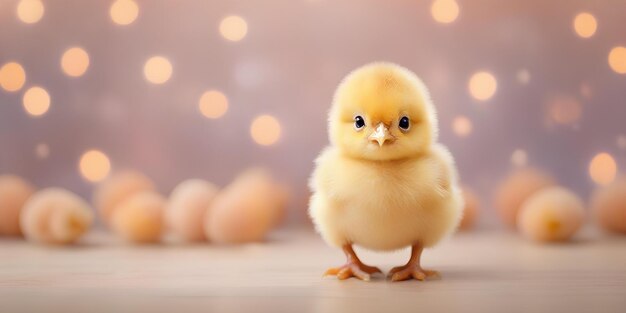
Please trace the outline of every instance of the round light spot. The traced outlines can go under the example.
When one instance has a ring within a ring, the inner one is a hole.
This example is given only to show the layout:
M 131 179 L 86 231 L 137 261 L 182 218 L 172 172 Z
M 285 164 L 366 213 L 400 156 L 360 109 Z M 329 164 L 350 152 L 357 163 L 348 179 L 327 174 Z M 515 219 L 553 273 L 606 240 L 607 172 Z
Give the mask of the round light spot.
M 592 88 L 589 83 L 583 82 L 580 86 L 580 93 L 583 97 L 587 99 L 591 99 L 593 95 L 593 91 Z
M 431 14 L 435 21 L 446 24 L 452 22 L 456 20 L 459 14 L 459 7 L 458 3 L 454 0 L 435 0 L 431 5 Z
M 483 101 L 490 99 L 495 94 L 497 87 L 497 82 L 495 78 L 492 74 L 488 72 L 482 71 L 483 72 L 478 72 L 471 76 L 468 87 L 470 92 L 471 96 L 478 100 Z
M 85 179 L 89 181 L 94 182 L 100 181 L 107 177 L 110 171 L 111 167 L 110 161 L 106 154 L 98 150 L 89 150 L 83 154 L 80 160 L 79 165 L 79 169 L 81 174 Z
M 473 125 L 470 119 L 464 116 L 459 116 L 455 118 L 454 118 L 452 126 L 454 133 L 460 137 L 467 137 L 471 132 L 473 128 Z
M 154 56 L 147 60 L 144 66 L 144 75 L 147 80 L 151 83 L 156 84 L 162 84 L 168 81 L 172 75 L 173 69 L 172 65 L 168 59 L 164 57 L 160 56 Z
M 582 104 L 575 98 L 571 96 L 567 95 L 558 95 L 549 99 L 547 103 L 548 116 L 551 121 L 558 124 L 565 125 L 571 125 L 576 123 L 580 120 L 582 113 Z
M 517 79 L 520 84 L 525 85 L 529 83 L 531 78 L 530 73 L 527 69 L 521 69 L 523 70 L 519 70 L 516 75 Z
M 138 16 L 139 12 L 139 8 L 136 2 L 132 0 L 117 0 L 111 5 L 110 10 L 110 16 L 112 20 L 115 24 L 122 25 L 128 25 L 134 22 Z
M 62 56 L 61 61 L 61 68 L 65 74 L 71 77 L 79 77 L 83 75 L 87 70 L 90 62 L 88 53 L 83 49 L 79 47 L 72 47 L 65 51 Z
M 596 155 L 591 161 L 589 167 L 589 174 L 592 180 L 596 183 L 600 185 L 607 185 L 613 182 L 616 176 L 617 170 L 617 165 L 613 157 L 609 154 L 604 152 Z
M 242 40 L 246 36 L 248 28 L 247 23 L 243 18 L 239 16 L 232 15 L 222 19 L 219 26 L 219 30 L 222 36 L 227 40 L 236 42 Z
M 202 94 L 199 101 L 199 110 L 205 117 L 209 118 L 214 119 L 218 118 L 222 116 L 227 112 L 228 108 L 228 100 L 226 96 L 222 93 L 216 90 L 211 90 Z
M 612 70 L 620 74 L 626 74 L 626 47 L 619 46 L 614 48 L 609 52 L 608 62 Z
M 9 92 L 13 92 L 17 91 L 21 89 L 25 83 L 26 79 L 26 75 L 24 70 L 22 66 L 18 63 L 14 62 L 10 62 L 3 65 L 0 69 L 0 86 L 5 90 Z
M 585 12 L 579 14 L 575 17 L 573 26 L 575 31 L 577 35 L 583 38 L 588 38 L 594 35 L 597 29 L 597 20 L 592 14 Z
M 18 3 L 17 10 L 17 15 L 19 19 L 23 22 L 28 24 L 32 24 L 38 22 L 43 16 L 45 9 L 43 3 L 39 0 L 22 0 Z
M 35 152 L 36 156 L 40 159 L 47 159 L 50 153 L 50 149 L 48 145 L 44 143 L 39 143 L 35 148 Z
M 274 144 L 279 140 L 281 133 L 281 128 L 280 124 L 277 119 L 272 116 L 268 115 L 262 115 L 255 118 L 252 123 L 250 128 L 250 132 L 251 136 L 256 143 L 266 146 Z
M 50 97 L 48 93 L 45 89 L 41 87 L 36 86 L 30 88 L 24 93 L 23 98 L 23 106 L 27 113 L 31 115 L 36 117 L 44 115 L 48 110 L 50 106 Z
M 528 157 L 526 151 L 522 149 L 517 149 L 512 153 L 511 158 L 511 163 L 516 166 L 521 167 L 526 166 L 528 161 Z

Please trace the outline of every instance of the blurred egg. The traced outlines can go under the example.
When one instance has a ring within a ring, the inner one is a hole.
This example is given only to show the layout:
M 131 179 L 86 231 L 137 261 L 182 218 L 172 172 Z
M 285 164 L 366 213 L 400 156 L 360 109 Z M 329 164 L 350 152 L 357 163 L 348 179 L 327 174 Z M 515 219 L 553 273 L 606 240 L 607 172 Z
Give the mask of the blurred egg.
M 11 175 L 2 175 L 0 178 L 0 235 L 18 236 L 22 234 L 19 224 L 19 219 L 20 213 L 29 197 L 34 193 L 35 189 L 31 184 L 19 177 Z
M 198 179 L 191 179 L 182 182 L 173 190 L 170 196 L 165 213 L 166 223 L 169 228 L 178 236 L 186 241 L 198 241 L 206 239 L 205 235 L 203 222 L 205 213 L 209 210 L 213 200 L 218 192 L 218 187 L 209 182 Z
M 605 187 L 597 189 L 592 196 L 591 205 L 592 211 L 597 222 L 601 227 L 608 231 L 626 234 L 626 176 L 617 180 L 611 184 Z
M 501 183 L 496 191 L 494 202 L 495 207 L 501 220 L 507 225 L 513 228 L 516 226 L 516 219 L 518 211 L 522 203 L 530 196 L 534 193 L 544 188 L 555 185 L 554 179 L 547 174 L 537 169 L 531 168 L 521 168 L 513 172 Z
M 23 232 L 27 239 L 37 242 L 49 244 L 69 244 L 75 242 L 84 234 L 88 231 L 92 224 L 93 218 L 92 210 L 86 202 L 76 195 L 66 190 L 58 188 L 47 188 L 36 193 L 29 199 L 20 215 L 20 224 Z
M 155 190 L 153 182 L 147 176 L 135 171 L 124 171 L 112 174 L 97 186 L 94 192 L 93 201 L 95 206 L 98 210 L 101 217 L 105 223 L 110 224 L 111 219 L 115 207 L 136 193 Z
M 459 230 L 469 230 L 474 228 L 477 218 L 479 214 L 479 201 L 476 195 L 472 190 L 467 187 L 462 187 L 462 193 L 464 201 L 464 209 L 463 216 L 459 225 Z
M 285 197 L 284 190 L 281 191 L 268 172 L 261 169 L 253 169 L 245 172 L 239 176 L 216 197 L 210 211 L 206 214 L 204 226 L 207 237 L 212 241 L 219 243 L 229 244 L 262 241 L 284 214 Z
M 552 241 L 564 241 L 570 239 L 583 224 L 584 216 L 584 208 L 582 200 L 572 192 L 562 187 L 549 187 L 535 193 L 524 202 L 519 212 L 517 224 L 518 228 L 525 237 L 537 241 L 549 242 Z
M 270 212 L 272 213 L 271 220 L 272 218 L 272 226 L 277 226 L 286 216 L 286 208 L 291 196 L 291 192 L 287 185 L 277 182 L 269 170 L 262 168 L 250 168 L 238 176 L 237 179 L 242 185 L 246 184 L 250 184 L 252 187 L 264 185 L 268 187 L 268 195 L 272 196 L 273 202 Z
M 113 212 L 111 223 L 114 231 L 119 235 L 130 242 L 139 243 L 150 243 L 159 242 L 164 228 L 163 217 L 166 201 L 164 197 L 152 191 L 145 191 L 135 194 L 117 206 Z

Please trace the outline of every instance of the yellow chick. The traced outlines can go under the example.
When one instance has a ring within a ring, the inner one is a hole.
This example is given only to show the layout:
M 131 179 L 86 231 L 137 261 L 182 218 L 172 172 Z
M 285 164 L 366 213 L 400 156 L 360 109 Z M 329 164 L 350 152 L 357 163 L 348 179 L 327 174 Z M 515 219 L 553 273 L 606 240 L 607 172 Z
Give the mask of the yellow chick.
M 373 63 L 355 70 L 344 79 L 336 91 L 329 117 L 329 134 L 331 145 L 323 150 L 316 161 L 316 167 L 310 180 L 310 187 L 313 192 L 308 210 L 317 230 L 329 245 L 342 248 L 347 258 L 347 263 L 341 267 L 329 269 L 325 275 L 335 275 L 342 280 L 351 277 L 369 281 L 371 274 L 381 272 L 378 268 L 362 264 L 351 246 L 355 244 L 371 250 L 390 251 L 412 246 L 411 258 L 406 265 L 393 268 L 389 274 L 393 282 L 414 278 L 422 280 L 439 273 L 421 268 L 420 257 L 423 249 L 431 247 L 455 230 L 462 215 L 463 201 L 452 156 L 446 148 L 437 142 L 437 126 L 436 113 L 424 85 L 414 73 L 398 65 L 387 63 Z

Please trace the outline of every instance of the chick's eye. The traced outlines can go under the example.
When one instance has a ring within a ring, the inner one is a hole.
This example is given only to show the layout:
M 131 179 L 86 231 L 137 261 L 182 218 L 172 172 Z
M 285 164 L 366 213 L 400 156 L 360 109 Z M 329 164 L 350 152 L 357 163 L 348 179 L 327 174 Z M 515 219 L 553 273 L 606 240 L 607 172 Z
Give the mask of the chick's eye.
M 355 119 L 355 128 L 358 130 L 364 127 L 365 126 L 365 122 L 362 116 L 356 116 Z
M 399 126 L 401 129 L 406 131 L 407 130 L 410 128 L 410 122 L 408 117 L 405 116 L 401 118 L 399 122 Z

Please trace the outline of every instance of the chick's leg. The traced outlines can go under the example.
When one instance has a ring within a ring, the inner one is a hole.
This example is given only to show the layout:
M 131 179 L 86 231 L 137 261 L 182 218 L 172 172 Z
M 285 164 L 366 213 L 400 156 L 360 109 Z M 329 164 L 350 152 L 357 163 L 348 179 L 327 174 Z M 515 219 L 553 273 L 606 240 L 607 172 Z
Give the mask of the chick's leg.
M 423 248 L 421 244 L 414 244 L 412 247 L 411 256 L 407 264 L 403 266 L 395 267 L 390 271 L 389 275 L 392 281 L 400 281 L 407 280 L 413 278 L 422 281 L 430 277 L 439 277 L 439 272 L 431 270 L 426 270 L 421 267 L 420 262 L 421 255 Z
M 381 270 L 375 267 L 369 266 L 362 263 L 354 251 L 351 244 L 345 244 L 342 248 L 346 256 L 347 260 L 346 264 L 340 267 L 335 268 L 331 268 L 326 271 L 324 275 L 335 275 L 338 279 L 343 280 L 347 279 L 351 277 L 355 277 L 359 279 L 367 281 L 371 279 L 371 274 L 378 273 L 382 273 Z

